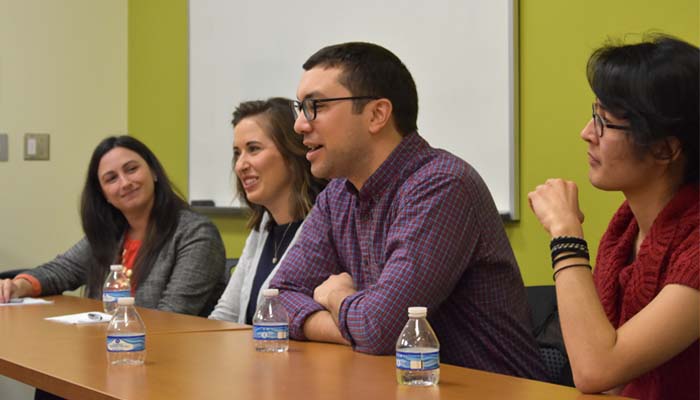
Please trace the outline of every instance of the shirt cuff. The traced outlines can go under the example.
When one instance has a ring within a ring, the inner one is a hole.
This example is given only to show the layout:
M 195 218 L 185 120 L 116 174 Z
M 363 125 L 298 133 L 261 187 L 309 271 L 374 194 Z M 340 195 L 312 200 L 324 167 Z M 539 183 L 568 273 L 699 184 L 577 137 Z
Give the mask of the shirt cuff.
M 22 273 L 24 274 L 19 274 L 12 280 L 14 281 L 19 279 L 23 279 L 28 281 L 31 284 L 32 290 L 31 294 L 30 292 L 30 297 L 35 297 L 40 295 L 42 290 L 41 285 L 37 278 L 31 275 Z
M 311 301 L 304 304 L 299 308 L 297 313 L 293 316 L 290 322 L 290 335 L 292 339 L 305 341 L 308 340 L 305 335 L 303 327 L 306 320 L 310 315 L 316 312 L 325 310 L 325 308 L 319 304 L 313 301 Z
M 343 337 L 350 343 L 354 349 L 356 345 L 354 341 L 348 325 L 348 314 L 350 310 L 351 303 L 361 296 L 362 296 L 362 292 L 357 292 L 345 298 L 342 302 L 340 306 L 338 317 L 339 329 Z

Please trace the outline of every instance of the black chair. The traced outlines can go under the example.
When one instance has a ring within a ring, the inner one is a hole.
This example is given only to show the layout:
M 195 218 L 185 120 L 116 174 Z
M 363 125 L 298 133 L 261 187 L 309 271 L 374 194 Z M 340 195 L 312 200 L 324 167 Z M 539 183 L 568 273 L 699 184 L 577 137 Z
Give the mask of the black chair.
M 238 262 L 238 258 L 230 258 L 226 260 L 225 267 L 222 276 L 220 280 L 213 289 L 205 305 L 199 315 L 203 317 L 208 317 L 211 313 L 217 304 L 219 299 L 223 293 L 230 279 L 233 270 Z
M 17 275 L 18 275 L 27 271 L 27 269 L 13 269 L 11 270 L 1 271 L 0 274 L 0 279 L 12 279 Z
M 230 277 L 238 263 L 239 259 L 237 258 L 227 258 L 226 261 L 226 270 L 227 278 L 231 278 Z M 227 284 L 229 279 L 227 279 L 226 278 Z
M 533 332 L 539 347 L 551 383 L 574 387 L 572 374 L 561 331 L 559 320 L 555 287 L 551 286 L 532 286 L 526 288 L 528 299 L 532 311 Z

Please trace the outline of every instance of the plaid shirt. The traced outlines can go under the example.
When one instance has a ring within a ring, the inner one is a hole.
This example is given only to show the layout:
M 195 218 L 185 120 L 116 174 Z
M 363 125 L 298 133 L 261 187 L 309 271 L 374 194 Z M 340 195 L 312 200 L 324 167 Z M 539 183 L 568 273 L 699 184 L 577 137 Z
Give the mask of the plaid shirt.
M 281 289 L 280 297 L 290 316 L 290 333 L 293 338 L 304 340 L 303 327 L 306 317 L 324 308 L 313 300 L 313 290 L 332 274 L 349 273 L 358 292 L 346 298 L 341 305 L 339 317 L 341 334 L 359 351 L 374 354 L 393 354 L 398 337 L 406 321 L 408 306 L 428 306 L 428 319 L 440 340 L 442 362 L 512 375 L 542 379 L 545 373 L 531 330 L 529 312 L 524 286 L 501 220 L 488 190 L 476 171 L 462 160 L 444 151 L 431 148 L 416 132 L 406 137 L 358 192 L 347 179 L 334 179 L 321 194 L 305 225 L 298 241 L 288 252 L 270 286 Z

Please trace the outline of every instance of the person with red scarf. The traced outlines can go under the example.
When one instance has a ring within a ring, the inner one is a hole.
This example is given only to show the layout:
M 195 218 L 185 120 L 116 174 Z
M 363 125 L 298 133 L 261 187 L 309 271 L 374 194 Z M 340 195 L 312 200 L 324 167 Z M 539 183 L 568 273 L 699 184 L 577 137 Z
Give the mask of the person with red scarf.
M 601 241 L 593 275 L 582 227 L 583 215 L 579 208 L 576 183 L 559 179 L 550 179 L 529 194 L 530 207 L 552 239 L 550 245 L 562 332 L 577 389 L 587 393 L 609 391 L 640 399 L 698 399 L 700 395 L 699 377 L 700 297 L 700 203 L 698 169 L 700 51 L 698 47 L 665 35 L 656 35 L 641 43 L 628 45 L 609 45 L 595 51 L 588 62 L 588 79 L 595 96 L 591 119 L 580 134 L 588 145 L 589 179 L 596 189 L 622 191 L 626 199 L 613 217 Z

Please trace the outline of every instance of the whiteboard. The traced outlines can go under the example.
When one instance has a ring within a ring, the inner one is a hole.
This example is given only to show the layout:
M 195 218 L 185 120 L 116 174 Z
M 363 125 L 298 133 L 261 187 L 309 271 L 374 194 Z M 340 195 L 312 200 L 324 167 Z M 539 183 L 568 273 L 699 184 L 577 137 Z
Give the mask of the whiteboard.
M 500 213 L 510 220 L 518 219 L 517 106 L 517 0 L 415 0 L 291 1 L 189 0 L 189 200 L 213 200 L 216 207 L 239 207 L 232 170 L 232 110 L 242 101 L 279 96 L 294 98 L 305 60 L 323 46 L 350 41 L 367 41 L 386 47 L 402 60 L 414 77 L 419 95 L 418 131 L 434 147 L 443 148 L 461 157 L 477 169 L 490 189 Z

